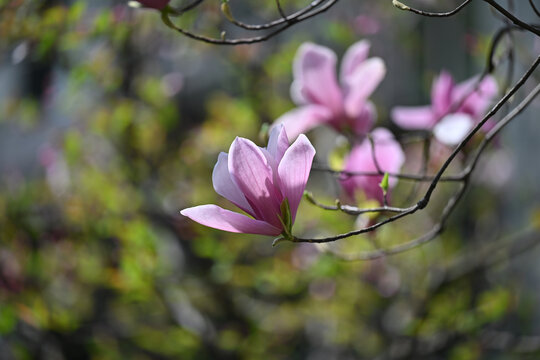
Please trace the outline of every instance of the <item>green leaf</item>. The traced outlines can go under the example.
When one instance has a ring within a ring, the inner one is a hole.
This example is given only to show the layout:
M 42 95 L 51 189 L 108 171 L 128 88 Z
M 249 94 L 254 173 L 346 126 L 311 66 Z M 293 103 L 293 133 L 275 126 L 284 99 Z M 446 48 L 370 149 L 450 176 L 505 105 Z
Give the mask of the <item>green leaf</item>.
M 231 12 L 228 1 L 224 1 L 222 0 L 221 6 L 221 10 L 222 12 L 229 21 L 234 21 L 234 19 Z
M 384 176 L 379 185 L 382 189 L 385 196 L 386 195 L 389 187 L 389 174 L 387 173 L 385 173 Z

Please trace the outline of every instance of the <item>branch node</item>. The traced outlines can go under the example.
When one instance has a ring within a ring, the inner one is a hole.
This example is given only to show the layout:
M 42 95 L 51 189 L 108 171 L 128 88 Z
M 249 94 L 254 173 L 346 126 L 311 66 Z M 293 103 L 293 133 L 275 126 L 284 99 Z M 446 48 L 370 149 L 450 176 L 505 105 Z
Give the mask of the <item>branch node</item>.
M 281 236 L 273 240 L 272 245 L 272 247 L 274 247 L 278 245 L 280 243 L 287 241 L 294 242 L 293 239 L 295 238 L 287 238 L 283 236 Z

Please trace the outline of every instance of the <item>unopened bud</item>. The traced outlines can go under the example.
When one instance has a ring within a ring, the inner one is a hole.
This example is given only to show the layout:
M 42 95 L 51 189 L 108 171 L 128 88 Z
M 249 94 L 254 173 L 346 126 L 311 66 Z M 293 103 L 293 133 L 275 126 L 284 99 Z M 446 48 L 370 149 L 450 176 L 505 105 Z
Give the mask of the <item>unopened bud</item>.
M 222 12 L 229 21 L 233 21 L 234 20 L 232 14 L 228 1 L 225 1 L 221 3 L 221 10 Z
M 411 10 L 409 9 L 411 8 L 397 0 L 393 0 L 392 3 L 395 7 L 406 11 Z

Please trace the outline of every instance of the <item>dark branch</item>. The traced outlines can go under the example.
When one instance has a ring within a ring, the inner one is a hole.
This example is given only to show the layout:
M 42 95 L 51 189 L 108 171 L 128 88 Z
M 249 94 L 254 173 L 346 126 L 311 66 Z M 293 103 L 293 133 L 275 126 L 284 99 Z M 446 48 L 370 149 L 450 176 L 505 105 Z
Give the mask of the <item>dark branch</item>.
M 449 17 L 454 15 L 458 13 L 469 4 L 473 1 L 471 0 L 467 0 L 454 9 L 450 11 L 446 12 L 430 12 L 417 9 L 413 8 L 402 3 L 396 0 L 393 0 L 393 5 L 399 9 L 412 12 L 419 15 L 430 17 Z
M 537 35 L 538 36 L 540 36 L 540 30 L 535 26 L 527 23 L 521 20 L 515 16 L 495 1 L 493 0 L 483 0 L 504 16 L 510 20 L 515 24 Z
M 264 24 L 254 25 L 244 23 L 234 18 L 228 7 L 228 3 L 225 3 L 227 8 L 225 15 L 230 22 L 237 26 L 246 30 L 257 31 L 261 30 L 274 29 L 265 35 L 251 37 L 232 39 L 226 39 L 226 33 L 223 32 L 221 39 L 195 33 L 175 25 L 169 17 L 178 15 L 178 11 L 162 11 L 162 20 L 165 25 L 174 30 L 192 39 L 216 45 L 232 45 L 251 44 L 265 41 L 277 35 L 298 23 L 309 19 L 327 11 L 340 0 L 315 0 L 302 9 L 288 16 Z M 279 3 L 277 1 L 279 14 L 284 14 Z M 196 4 L 195 6 L 202 2 L 201 0 Z

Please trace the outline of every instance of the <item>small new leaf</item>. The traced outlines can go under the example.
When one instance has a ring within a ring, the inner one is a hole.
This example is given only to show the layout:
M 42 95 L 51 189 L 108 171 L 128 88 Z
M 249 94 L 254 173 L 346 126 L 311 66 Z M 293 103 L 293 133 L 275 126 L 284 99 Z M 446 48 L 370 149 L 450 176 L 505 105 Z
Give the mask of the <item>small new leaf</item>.
M 383 194 L 386 195 L 389 187 L 389 174 L 386 172 L 383 177 L 379 185 L 383 191 Z
M 229 21 L 233 21 L 234 20 L 232 14 L 228 1 L 222 1 L 221 6 L 221 10 L 222 12 Z

